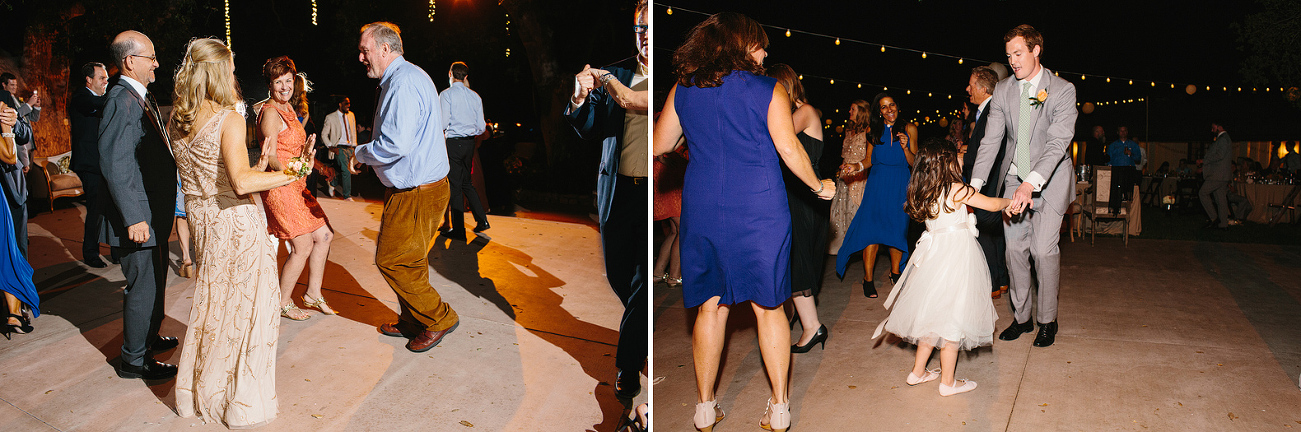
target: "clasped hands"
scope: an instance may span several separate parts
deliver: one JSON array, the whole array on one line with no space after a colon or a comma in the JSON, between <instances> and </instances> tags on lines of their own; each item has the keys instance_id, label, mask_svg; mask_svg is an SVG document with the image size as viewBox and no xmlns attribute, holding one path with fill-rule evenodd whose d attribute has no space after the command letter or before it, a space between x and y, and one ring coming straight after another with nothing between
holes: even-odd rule
<instances>
[{"instance_id":1,"label":"clasped hands","mask_svg":"<svg viewBox=\"0 0 1301 432\"><path fill-rule=\"evenodd\" d=\"M1011 203L1004 209L1004 213L1010 216L1018 215L1029 209L1033 208L1032 198L1033 186L1028 182L1022 182L1018 187L1014 193Z\"/></svg>"},{"instance_id":2,"label":"clasped hands","mask_svg":"<svg viewBox=\"0 0 1301 432\"><path fill-rule=\"evenodd\" d=\"M601 77L609 73L608 71L597 68L593 68L589 65L585 65L583 70L579 73L575 75L575 90L570 102L579 103L586 99L590 92L596 88L601 81Z\"/></svg>"},{"instance_id":3,"label":"clasped hands","mask_svg":"<svg viewBox=\"0 0 1301 432\"><path fill-rule=\"evenodd\" d=\"M821 190L813 190L820 199L827 200L834 198L836 191L836 186L834 181L830 179L823 179L818 182L821 184Z\"/></svg>"}]
</instances>

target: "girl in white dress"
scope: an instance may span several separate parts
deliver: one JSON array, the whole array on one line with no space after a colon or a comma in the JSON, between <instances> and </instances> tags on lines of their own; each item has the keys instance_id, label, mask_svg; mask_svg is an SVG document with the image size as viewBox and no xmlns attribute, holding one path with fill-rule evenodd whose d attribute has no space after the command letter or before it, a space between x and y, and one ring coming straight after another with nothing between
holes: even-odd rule
<instances>
[{"instance_id":1,"label":"girl in white dress","mask_svg":"<svg viewBox=\"0 0 1301 432\"><path fill-rule=\"evenodd\" d=\"M877 327L874 338L886 331L918 346L914 367L906 379L907 384L914 385L940 379L939 394L948 396L976 389L977 382L954 377L958 351L992 344L996 313L988 292L990 276L982 251L976 239L975 217L967 211L967 205L990 211L1001 211L1009 205L1009 199L987 197L963 182L956 148L941 139L931 139L920 148L908 188L905 210L913 219L925 222L927 230L921 237L898 282L885 303L886 308L893 308L889 317ZM925 369L931 354L936 346L940 347L940 369Z\"/></svg>"}]
</instances>

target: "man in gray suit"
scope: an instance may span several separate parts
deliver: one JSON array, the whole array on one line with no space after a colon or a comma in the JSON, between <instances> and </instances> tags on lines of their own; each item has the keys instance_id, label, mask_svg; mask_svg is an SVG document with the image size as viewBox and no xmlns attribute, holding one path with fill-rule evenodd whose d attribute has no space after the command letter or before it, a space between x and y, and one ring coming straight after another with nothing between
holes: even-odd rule
<instances>
[{"instance_id":1,"label":"man in gray suit","mask_svg":"<svg viewBox=\"0 0 1301 432\"><path fill-rule=\"evenodd\" d=\"M1209 219L1204 228L1227 229L1229 217L1227 198L1228 183L1232 178L1232 146L1230 137L1224 127L1217 122L1212 124L1211 132L1216 135L1215 141L1207 148L1203 163L1203 170L1204 182L1199 192L1199 198ZM1214 207L1211 203L1214 198Z\"/></svg>"},{"instance_id":2,"label":"man in gray suit","mask_svg":"<svg viewBox=\"0 0 1301 432\"><path fill-rule=\"evenodd\" d=\"M1074 197L1075 176L1067 149L1073 136L1077 116L1075 87L1040 65L1043 43L1042 35L1030 25L1021 25L1009 31L1004 37L1006 52L1013 74L997 84L990 104L988 128L979 148L970 184L978 190L989 181L1005 181L1004 197L1013 201L1006 211L1010 217L1005 224L1006 256L1011 276L1010 296L1015 322L998 337L1003 340L1016 340L1021 334L1033 331L1031 304L1031 258L1035 263L1038 291L1034 317L1040 325L1034 345L1040 347L1051 346L1055 340L1060 268L1060 229L1064 213ZM1000 147L1004 147L1006 156L997 169L990 174Z\"/></svg>"},{"instance_id":3,"label":"man in gray suit","mask_svg":"<svg viewBox=\"0 0 1301 432\"><path fill-rule=\"evenodd\" d=\"M123 321L124 341L117 373L122 378L161 379L175 377L177 367L154 360L151 355L177 347L176 337L159 337L158 332L162 320L168 238L171 232L175 203L177 169L168 145L169 139L152 94L147 92L147 85L155 80L154 70L158 67L153 43L142 33L127 31L116 36L109 48L121 73L117 84L108 89L100 123L98 144L101 168L112 199L105 208L101 240L112 247L112 256L119 259L126 281Z\"/></svg>"}]
</instances>

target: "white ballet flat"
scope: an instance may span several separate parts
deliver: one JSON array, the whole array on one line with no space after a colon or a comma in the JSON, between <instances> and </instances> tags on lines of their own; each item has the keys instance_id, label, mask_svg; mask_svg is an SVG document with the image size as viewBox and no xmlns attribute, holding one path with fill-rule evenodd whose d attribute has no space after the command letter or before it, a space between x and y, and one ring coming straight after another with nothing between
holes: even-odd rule
<instances>
[{"instance_id":1,"label":"white ballet flat","mask_svg":"<svg viewBox=\"0 0 1301 432\"><path fill-rule=\"evenodd\" d=\"M932 369L930 370L926 370L926 373L921 377L916 376L914 373L910 372L906 379L906 383L911 386L913 386L932 381L941 377L940 369Z\"/></svg>"},{"instance_id":2,"label":"white ballet flat","mask_svg":"<svg viewBox=\"0 0 1301 432\"><path fill-rule=\"evenodd\" d=\"M939 392L941 396L949 396L974 390L977 386L977 382L964 379L955 380L955 384L962 383L961 385L948 386L941 383L939 386Z\"/></svg>"}]
</instances>

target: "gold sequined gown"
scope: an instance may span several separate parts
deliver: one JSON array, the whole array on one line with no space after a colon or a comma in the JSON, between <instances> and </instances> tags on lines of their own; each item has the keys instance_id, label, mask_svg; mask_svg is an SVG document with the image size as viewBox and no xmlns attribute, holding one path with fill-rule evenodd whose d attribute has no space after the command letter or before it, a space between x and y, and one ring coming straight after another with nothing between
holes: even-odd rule
<instances>
[{"instance_id":1,"label":"gold sequined gown","mask_svg":"<svg viewBox=\"0 0 1301 432\"><path fill-rule=\"evenodd\" d=\"M249 195L239 196L232 189L225 165L220 156L220 133L223 122L243 119L236 116L226 117L233 109L218 113L195 133L192 141L176 140L172 145L181 179L198 266L190 320L183 346L176 386L177 410L181 417L200 417L206 422L218 422L230 428L245 428L259 426L274 420L278 412L275 385L275 371L279 321L278 310L280 294L274 244L267 235L266 217Z\"/></svg>"}]
</instances>

